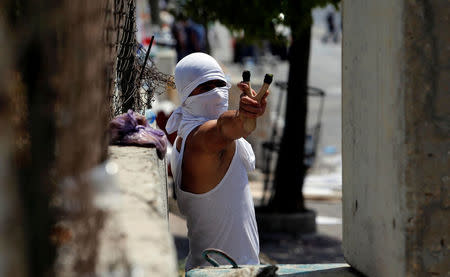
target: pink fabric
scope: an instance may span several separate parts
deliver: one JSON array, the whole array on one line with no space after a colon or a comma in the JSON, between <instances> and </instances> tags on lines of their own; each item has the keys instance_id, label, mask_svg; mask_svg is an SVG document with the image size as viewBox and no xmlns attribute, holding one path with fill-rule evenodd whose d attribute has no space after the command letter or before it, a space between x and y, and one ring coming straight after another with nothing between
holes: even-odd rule
<instances>
[{"instance_id":1,"label":"pink fabric","mask_svg":"<svg viewBox=\"0 0 450 277\"><path fill-rule=\"evenodd\" d=\"M167 138L163 131L151 127L144 116L130 110L128 112L120 115L111 120L109 127L110 133L110 144L121 145L132 145L145 147L156 148L158 157L163 160L167 150Z\"/></svg>"}]
</instances>

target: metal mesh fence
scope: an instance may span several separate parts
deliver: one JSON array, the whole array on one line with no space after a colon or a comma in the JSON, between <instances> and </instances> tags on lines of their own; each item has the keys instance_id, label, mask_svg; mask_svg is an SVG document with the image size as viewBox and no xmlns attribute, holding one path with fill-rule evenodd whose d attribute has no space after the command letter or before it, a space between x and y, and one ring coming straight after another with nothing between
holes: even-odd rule
<instances>
[{"instance_id":1,"label":"metal mesh fence","mask_svg":"<svg viewBox=\"0 0 450 277\"><path fill-rule=\"evenodd\" d=\"M111 105L111 117L112 117L128 111L126 110L131 109L144 115L145 109L150 108L155 95L165 92L168 86L174 88L173 76L162 73L156 67L153 59L149 57L145 60L147 52L136 40L136 7L135 0L114 0L114 28L117 34L115 43L117 54L117 63L115 80L110 103Z\"/></svg>"}]
</instances>

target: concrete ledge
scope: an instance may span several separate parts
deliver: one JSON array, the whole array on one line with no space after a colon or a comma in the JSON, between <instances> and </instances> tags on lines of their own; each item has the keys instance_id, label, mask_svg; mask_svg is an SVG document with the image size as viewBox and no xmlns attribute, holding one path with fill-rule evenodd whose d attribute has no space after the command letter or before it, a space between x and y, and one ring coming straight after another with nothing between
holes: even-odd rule
<instances>
[{"instance_id":1,"label":"concrete ledge","mask_svg":"<svg viewBox=\"0 0 450 277\"><path fill-rule=\"evenodd\" d=\"M96 272L98 276L176 276L177 269L176 254L173 240L168 231L167 201L166 182L166 162L157 158L156 150L147 148L110 146L110 162L113 166L113 171L117 171L115 181L118 191L113 204L107 211L107 215L99 237L100 245L97 268Z\"/></svg>"},{"instance_id":2,"label":"concrete ledge","mask_svg":"<svg viewBox=\"0 0 450 277\"><path fill-rule=\"evenodd\" d=\"M311 210L303 213L284 214L256 212L256 220L258 225L258 229L260 233L269 232L281 232L301 234L313 233L316 232L316 213Z\"/></svg>"},{"instance_id":3,"label":"concrete ledge","mask_svg":"<svg viewBox=\"0 0 450 277\"><path fill-rule=\"evenodd\" d=\"M362 276L356 272L347 264L306 264L302 265L288 264L274 265L278 268L275 274L262 275L265 276L288 276L317 277L351 277ZM211 267L206 267L194 269L187 272L187 277L225 276L244 277L257 276L262 272L264 268L270 267L270 265L259 265L257 266L245 266L235 269L231 268L231 266Z\"/></svg>"}]
</instances>

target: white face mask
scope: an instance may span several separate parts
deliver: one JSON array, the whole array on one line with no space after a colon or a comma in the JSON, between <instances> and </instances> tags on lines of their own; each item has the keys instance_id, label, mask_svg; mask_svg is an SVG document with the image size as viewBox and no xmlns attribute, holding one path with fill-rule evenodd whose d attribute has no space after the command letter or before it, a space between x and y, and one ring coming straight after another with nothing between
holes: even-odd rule
<instances>
[{"instance_id":1,"label":"white face mask","mask_svg":"<svg viewBox=\"0 0 450 277\"><path fill-rule=\"evenodd\" d=\"M216 119L223 113L228 110L228 91L227 87L217 87L209 91L198 95L190 96L187 98L182 106L184 111L193 116L198 117L202 117L206 118L210 120Z\"/></svg>"}]
</instances>

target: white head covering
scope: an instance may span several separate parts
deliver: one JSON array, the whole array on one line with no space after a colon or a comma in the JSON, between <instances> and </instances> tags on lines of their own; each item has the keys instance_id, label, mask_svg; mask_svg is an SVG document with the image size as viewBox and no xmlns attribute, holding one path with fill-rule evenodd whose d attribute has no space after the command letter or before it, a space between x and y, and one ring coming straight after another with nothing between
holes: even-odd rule
<instances>
[{"instance_id":1,"label":"white head covering","mask_svg":"<svg viewBox=\"0 0 450 277\"><path fill-rule=\"evenodd\" d=\"M215 80L221 80L227 83L227 91L231 86L227 80L223 71L220 66L214 58L204 53L194 53L185 57L177 63L175 70L175 81L180 100L181 100L181 106L174 110L166 125L166 129L169 134L178 131L179 135L182 137L196 127L211 119L206 116L192 116L188 111L190 107L186 107L186 100L195 88L199 85L208 81ZM194 128L193 125L197 125Z\"/></svg>"},{"instance_id":2,"label":"white head covering","mask_svg":"<svg viewBox=\"0 0 450 277\"><path fill-rule=\"evenodd\" d=\"M215 80L222 80L228 84L222 69L214 58L204 53L196 52L185 57L177 63L175 70L175 83L180 97L181 103L184 103L187 98L197 86L208 81Z\"/></svg>"},{"instance_id":3,"label":"white head covering","mask_svg":"<svg viewBox=\"0 0 450 277\"><path fill-rule=\"evenodd\" d=\"M226 99L225 111L227 110L228 100L228 91L231 85L227 80L223 71L220 66L214 58L204 53L194 53L185 57L177 63L175 70L175 80L176 86L181 102L181 106L174 110L167 122L166 127L166 131L170 134L178 130L178 136L185 138L196 127L212 119L217 119L217 117L213 118L206 113L206 108L204 114L196 107L194 107L195 100L191 101L186 101L194 89L199 85L212 80L221 80L227 83L226 88L220 88L227 92L220 96ZM250 144L242 138L237 141L243 146L243 150L239 153L248 171L253 170L255 166L255 157ZM194 108L196 113L191 113ZM225 107L222 105L222 109Z\"/></svg>"}]
</instances>

